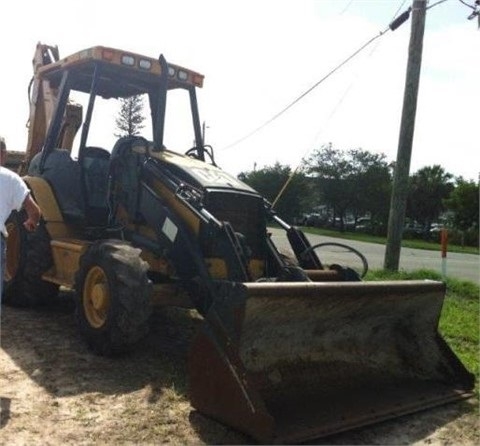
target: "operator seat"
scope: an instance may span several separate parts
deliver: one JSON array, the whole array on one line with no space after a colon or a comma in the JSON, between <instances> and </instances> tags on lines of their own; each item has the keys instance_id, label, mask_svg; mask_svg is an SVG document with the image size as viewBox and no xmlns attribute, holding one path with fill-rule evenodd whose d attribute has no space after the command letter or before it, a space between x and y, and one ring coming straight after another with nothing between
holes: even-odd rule
<instances>
[{"instance_id":1,"label":"operator seat","mask_svg":"<svg viewBox=\"0 0 480 446\"><path fill-rule=\"evenodd\" d=\"M109 173L110 153L105 149L98 147L85 147L83 151L82 161L82 168L85 191L85 208L86 224L89 226L106 226L108 223L109 210L108 201L108 189Z\"/></svg>"},{"instance_id":2,"label":"operator seat","mask_svg":"<svg viewBox=\"0 0 480 446\"><path fill-rule=\"evenodd\" d=\"M141 196L140 180L142 168L145 158L145 154L134 151L133 146L137 144L148 144L148 141L141 137L137 136L126 136L119 139L115 144L112 151L110 165L110 173L113 179L113 185L110 198L111 202L111 208L116 210L119 205L124 209L129 216L130 220L136 223L141 223L143 219L139 212L139 208Z\"/></svg>"},{"instance_id":3,"label":"operator seat","mask_svg":"<svg viewBox=\"0 0 480 446\"><path fill-rule=\"evenodd\" d=\"M46 180L51 186L64 220L68 223L76 225L83 225L85 222L85 210L81 192L81 178L80 167L77 161L72 159L68 150L64 149L53 149L45 160L42 173L40 170L40 163L42 152L37 153L33 158L30 163L28 171L28 175L40 177Z\"/></svg>"}]
</instances>

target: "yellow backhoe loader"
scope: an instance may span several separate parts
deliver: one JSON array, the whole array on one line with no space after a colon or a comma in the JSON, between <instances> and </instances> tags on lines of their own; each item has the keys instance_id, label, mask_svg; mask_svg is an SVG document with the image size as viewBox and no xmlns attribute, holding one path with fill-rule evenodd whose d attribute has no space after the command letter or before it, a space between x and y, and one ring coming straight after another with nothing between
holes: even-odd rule
<instances>
[{"instance_id":1,"label":"yellow backhoe loader","mask_svg":"<svg viewBox=\"0 0 480 446\"><path fill-rule=\"evenodd\" d=\"M437 331L445 290L444 283L431 281L365 282L349 265L325 267L302 231L284 222L259 193L217 167L212 148L204 144L196 94L203 83L203 75L166 61L106 47L93 47L60 59L57 48L38 43L34 58L34 75L30 90L29 142L21 170L44 215L38 230L31 234L23 231L21 215L13 213L8 221L7 276L3 299L7 304L29 306L53 299L61 286L75 291L76 316L80 333L93 352L110 356L132 350L148 332L152 305L186 305L195 308L205 320L192 343L189 356L189 384L192 407L249 435L258 442L295 444L471 396L473 379ZM138 136L119 137L109 148L94 143L94 125L103 127L103 133L114 133L95 112L99 100L130 98L137 95L147 97L152 121L150 139ZM167 97L185 95L190 114L187 139L194 147L166 147ZM284 230L296 259L286 259L272 240L267 224L273 223ZM86 110L76 101L79 94L87 98Z\"/></svg>"}]
</instances>

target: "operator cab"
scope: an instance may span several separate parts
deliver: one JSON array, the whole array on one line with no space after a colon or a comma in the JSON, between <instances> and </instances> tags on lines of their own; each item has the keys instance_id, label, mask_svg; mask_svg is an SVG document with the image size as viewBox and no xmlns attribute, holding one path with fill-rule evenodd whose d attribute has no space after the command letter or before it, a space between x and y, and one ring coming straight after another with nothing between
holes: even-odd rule
<instances>
[{"instance_id":1,"label":"operator cab","mask_svg":"<svg viewBox=\"0 0 480 446\"><path fill-rule=\"evenodd\" d=\"M41 80L49 82L50 88L58 90L57 101L42 150L31 159L28 174L42 176L50 183L66 221L85 226L104 227L110 225L109 177L111 169L111 152L115 144L115 128L112 116L118 115L120 100L135 97L150 109L151 120L145 124L146 133L150 132L153 150L159 152L165 150L163 141L166 115L166 98L167 94L183 99L183 113L189 113L192 125L189 132L183 132L188 141L187 150L194 140L194 148L187 151L191 157L205 159L196 95L196 88L203 85L203 75L166 62L162 55L158 60L132 53L105 47L93 47L40 67L37 72ZM62 136L65 132L65 123L72 107L75 102L80 102L85 113L84 119L80 116L74 132L81 126L80 138L76 140L73 150L62 146ZM109 129L105 122L113 122ZM177 118L176 109L172 117Z\"/></svg>"}]
</instances>

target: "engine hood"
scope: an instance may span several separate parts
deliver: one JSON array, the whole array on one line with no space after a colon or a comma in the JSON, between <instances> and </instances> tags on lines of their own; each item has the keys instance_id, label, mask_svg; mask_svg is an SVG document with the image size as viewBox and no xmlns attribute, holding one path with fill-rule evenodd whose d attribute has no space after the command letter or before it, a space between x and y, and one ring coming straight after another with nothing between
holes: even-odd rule
<instances>
[{"instance_id":1,"label":"engine hood","mask_svg":"<svg viewBox=\"0 0 480 446\"><path fill-rule=\"evenodd\" d=\"M246 184L220 168L206 162L201 161L197 159L166 150L152 154L160 162L173 174L178 178L187 183L198 188L207 189L231 189L251 193L258 194L256 191Z\"/></svg>"}]
</instances>

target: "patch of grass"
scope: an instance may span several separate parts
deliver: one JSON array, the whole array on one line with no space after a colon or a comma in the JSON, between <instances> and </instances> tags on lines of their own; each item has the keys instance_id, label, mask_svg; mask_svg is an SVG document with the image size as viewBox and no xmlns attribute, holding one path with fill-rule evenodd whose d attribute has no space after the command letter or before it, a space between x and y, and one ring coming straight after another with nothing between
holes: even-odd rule
<instances>
[{"instance_id":1,"label":"patch of grass","mask_svg":"<svg viewBox=\"0 0 480 446\"><path fill-rule=\"evenodd\" d=\"M300 228L306 233L321 235L343 239L354 240L386 245L386 237L377 236L356 232L342 232L330 229L307 227ZM402 239L402 246L408 248L428 250L440 251L440 245L438 241L428 241L413 239ZM458 245L448 244L448 252L471 254L479 254L480 252L478 247L467 246L463 247Z\"/></svg>"},{"instance_id":2,"label":"patch of grass","mask_svg":"<svg viewBox=\"0 0 480 446\"><path fill-rule=\"evenodd\" d=\"M460 358L469 371L475 374L477 383L479 379L479 305L478 300L459 298L450 296L445 299L440 322L440 331L447 342Z\"/></svg>"},{"instance_id":3,"label":"patch of grass","mask_svg":"<svg viewBox=\"0 0 480 446\"><path fill-rule=\"evenodd\" d=\"M448 278L445 281L447 289L439 325L439 329L441 334L469 371L475 375L477 389L478 389L480 370L479 364L480 354L480 307L479 303L480 287L471 282ZM433 271L427 270L390 272L382 270L375 270L368 273L365 280L421 280L425 279L442 280L440 274Z\"/></svg>"},{"instance_id":4,"label":"patch of grass","mask_svg":"<svg viewBox=\"0 0 480 446\"><path fill-rule=\"evenodd\" d=\"M421 270L411 271L406 271L402 270L395 272L390 271L386 270L371 270L366 274L365 280L424 280L426 279L442 281L441 275L434 271L422 269Z\"/></svg>"}]
</instances>

